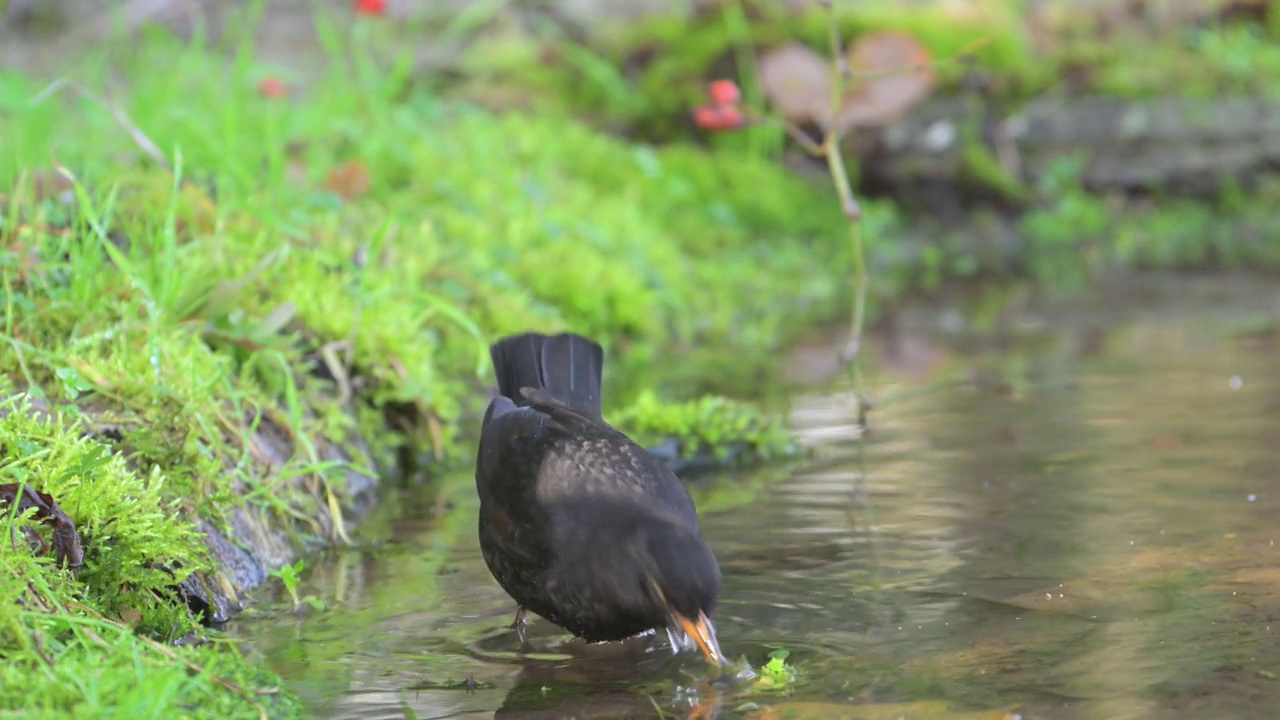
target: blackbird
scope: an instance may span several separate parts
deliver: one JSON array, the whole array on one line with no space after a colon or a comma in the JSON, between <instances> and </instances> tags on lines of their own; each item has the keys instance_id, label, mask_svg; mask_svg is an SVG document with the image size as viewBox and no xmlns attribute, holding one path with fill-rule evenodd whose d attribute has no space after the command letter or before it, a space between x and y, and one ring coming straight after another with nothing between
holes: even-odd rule
<instances>
[{"instance_id":1,"label":"blackbird","mask_svg":"<svg viewBox=\"0 0 1280 720\"><path fill-rule=\"evenodd\" d=\"M528 333L502 338L489 348L500 392L485 411L477 458L476 481L480 501L479 536L484 560L496 580L517 603L515 626L523 646L527 611L533 612L589 642L617 641L661 628L667 631L676 652L696 645L712 664L726 665L710 617L716 603L721 575L717 561L701 535L694 502L669 468L602 418L601 399L603 352L599 344L576 334L547 335Z\"/></svg>"}]
</instances>

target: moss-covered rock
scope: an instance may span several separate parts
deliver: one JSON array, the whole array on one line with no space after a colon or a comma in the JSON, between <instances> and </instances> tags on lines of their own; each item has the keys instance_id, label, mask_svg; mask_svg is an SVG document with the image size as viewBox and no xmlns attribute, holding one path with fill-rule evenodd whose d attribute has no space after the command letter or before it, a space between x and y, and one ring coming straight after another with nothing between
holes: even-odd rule
<instances>
[{"instance_id":1,"label":"moss-covered rock","mask_svg":"<svg viewBox=\"0 0 1280 720\"><path fill-rule=\"evenodd\" d=\"M85 435L89 429L83 420L35 411L27 398L15 396L0 404L0 479L7 483L28 484L51 496L76 523L84 552L83 565L73 570L59 567L52 556L39 550L54 540L32 511L18 512L17 505L0 506L0 532L7 538L46 536L43 543L6 543L0 562L0 706L33 717L66 717L99 712L104 701L126 716L169 715L212 718L259 717L262 705L272 705L272 717L296 717L297 709L287 695L276 698L258 693L279 683L269 672L245 666L231 647L217 644L199 648L170 649L176 641L191 641L196 621L176 598L175 587L198 572L212 570L212 560L192 523L174 520L181 515L181 496L157 467L137 471L107 444Z\"/></svg>"},{"instance_id":2,"label":"moss-covered rock","mask_svg":"<svg viewBox=\"0 0 1280 720\"><path fill-rule=\"evenodd\" d=\"M763 413L753 407L720 396L707 396L681 403L663 403L651 392L645 392L613 418L615 424L626 429L631 436L669 464L677 474L687 475L796 457L802 453L793 435L776 416Z\"/></svg>"}]
</instances>

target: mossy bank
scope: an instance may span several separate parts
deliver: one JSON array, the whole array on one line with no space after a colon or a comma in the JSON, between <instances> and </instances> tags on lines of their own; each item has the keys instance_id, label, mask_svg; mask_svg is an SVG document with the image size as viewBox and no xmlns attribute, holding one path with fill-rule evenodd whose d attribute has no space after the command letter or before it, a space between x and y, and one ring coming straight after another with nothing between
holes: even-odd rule
<instances>
[{"instance_id":1,"label":"mossy bank","mask_svg":"<svg viewBox=\"0 0 1280 720\"><path fill-rule=\"evenodd\" d=\"M773 351L809 322L835 317L847 302L849 261L836 205L823 189L796 180L769 161L680 145L660 149L617 141L560 115L491 114L410 89L408 66L377 64L361 49L368 27L344 30L322 17L317 24L332 60L323 81L277 93L262 84L282 72L259 64L249 43L215 48L150 33L126 53L89 59L65 82L1 73L0 348L0 482L26 484L49 495L76 524L84 546L83 566L64 569L37 539L50 533L35 509L7 506L0 609L1 707L34 716L285 717L297 711L290 695L201 622L233 614L251 586L307 548L344 540L384 476L437 462L466 462L473 450L463 440L486 400L488 342L507 331L569 329L599 338L609 351L610 406L653 437L685 431L691 455L729 427L756 434L758 452L786 451L774 431L719 403L675 411L653 400L650 367L691 368L663 379L668 387L691 393L703 368L716 367L714 387L747 396ZM714 438L689 431L690 418L705 420Z\"/></svg>"},{"instance_id":2,"label":"mossy bank","mask_svg":"<svg viewBox=\"0 0 1280 720\"><path fill-rule=\"evenodd\" d=\"M1053 290L1073 291L1105 274L1138 270L1280 270L1280 231L1265 210L1274 204L1280 104L1280 11L1274 3L1241 0L1174 3L981 0L958 2L846 2L837 5L836 24L847 45L877 33L906 33L935 61L933 95L898 119L886 118L847 133L846 148L862 196L891 198L912 226L871 251L880 296L983 277L1029 278ZM822 163L809 164L777 124L762 124L739 132L708 135L692 123L689 110L706 102L706 81L726 76L740 81L747 105L765 107L764 55L797 42L825 55L830 45L831 13L825 4L727 0L690 7L682 16L656 15L632 23L568 28L552 22L514 42L509 34L481 39L464 54L451 92L503 102L516 98L534 108L567 107L599 124L652 140L699 140L722 150L791 160L824 174ZM794 93L823 92L808 67L793 63Z\"/></svg>"}]
</instances>

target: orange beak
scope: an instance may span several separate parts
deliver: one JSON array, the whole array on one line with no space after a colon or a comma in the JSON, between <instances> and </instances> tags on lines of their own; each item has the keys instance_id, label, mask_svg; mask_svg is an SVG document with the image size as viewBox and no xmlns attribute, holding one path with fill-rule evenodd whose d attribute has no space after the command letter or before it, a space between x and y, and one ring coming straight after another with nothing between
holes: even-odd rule
<instances>
[{"instance_id":1,"label":"orange beak","mask_svg":"<svg viewBox=\"0 0 1280 720\"><path fill-rule=\"evenodd\" d=\"M711 664L719 666L729 665L718 644L714 627L710 620L700 611L695 622L678 613L673 612L671 616L688 637L692 638Z\"/></svg>"}]
</instances>

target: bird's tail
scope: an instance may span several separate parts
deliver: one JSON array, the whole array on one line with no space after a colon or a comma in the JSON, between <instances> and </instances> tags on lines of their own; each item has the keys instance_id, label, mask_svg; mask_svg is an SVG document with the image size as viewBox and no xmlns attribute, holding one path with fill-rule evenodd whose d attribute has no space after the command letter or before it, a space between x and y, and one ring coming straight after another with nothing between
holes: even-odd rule
<instances>
[{"instance_id":1,"label":"bird's tail","mask_svg":"<svg viewBox=\"0 0 1280 720\"><path fill-rule=\"evenodd\" d=\"M489 348L501 395L511 399L518 405L529 404L521 392L523 387L543 390L572 409L595 419L602 419L601 399L603 352L600 345L582 336L567 333L551 336L534 333L525 333L500 339Z\"/></svg>"}]
</instances>

